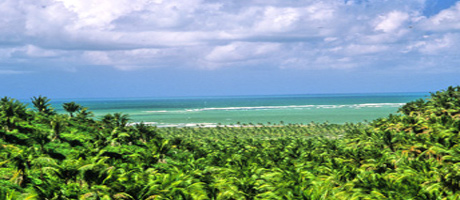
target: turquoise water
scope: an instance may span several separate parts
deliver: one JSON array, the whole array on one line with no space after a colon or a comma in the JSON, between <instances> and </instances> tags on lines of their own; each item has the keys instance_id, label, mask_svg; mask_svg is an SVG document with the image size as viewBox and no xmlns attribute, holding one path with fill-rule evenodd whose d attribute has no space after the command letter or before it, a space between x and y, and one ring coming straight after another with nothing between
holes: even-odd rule
<instances>
[{"instance_id":1,"label":"turquoise water","mask_svg":"<svg viewBox=\"0 0 460 200\"><path fill-rule=\"evenodd\" d=\"M429 93L386 93L384 94L331 94L309 95L283 95L249 96L209 97L158 98L134 98L90 99L67 99L55 100L51 102L58 112L64 112L61 105L65 102L74 101L83 106L87 107L99 118L108 113L120 112L129 115L132 122L148 122L160 126L194 126L198 124L213 126L220 123L226 125L239 123L244 124L273 123L299 123L322 122L339 123L368 121L386 116L397 111L399 107L410 101L420 98L426 98Z\"/></svg>"}]
</instances>

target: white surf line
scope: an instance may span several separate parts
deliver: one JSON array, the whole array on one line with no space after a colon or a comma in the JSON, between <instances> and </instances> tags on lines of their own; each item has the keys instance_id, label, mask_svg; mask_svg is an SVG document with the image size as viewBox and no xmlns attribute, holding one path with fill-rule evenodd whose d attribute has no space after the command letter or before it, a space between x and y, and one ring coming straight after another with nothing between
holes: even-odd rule
<instances>
[{"instance_id":1,"label":"white surf line","mask_svg":"<svg viewBox=\"0 0 460 200\"><path fill-rule=\"evenodd\" d=\"M167 111L169 110L148 111L144 111L142 112L153 113L172 113L195 112L207 111L230 110L254 110L275 109L279 109L302 108L342 108L346 107L350 108L363 107L381 107L385 106L394 107L399 107L404 105L407 103L365 103L361 104L351 104L329 105L300 105L278 106L258 106L248 107L250 106L244 107L222 107L200 108L195 109L175 110Z\"/></svg>"}]
</instances>

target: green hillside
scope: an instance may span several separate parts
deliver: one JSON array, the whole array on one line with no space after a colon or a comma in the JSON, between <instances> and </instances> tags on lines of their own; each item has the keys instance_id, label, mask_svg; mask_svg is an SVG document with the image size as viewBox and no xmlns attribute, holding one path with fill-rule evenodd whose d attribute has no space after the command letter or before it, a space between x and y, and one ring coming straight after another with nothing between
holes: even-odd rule
<instances>
[{"instance_id":1,"label":"green hillside","mask_svg":"<svg viewBox=\"0 0 460 200\"><path fill-rule=\"evenodd\" d=\"M396 114L365 124L322 124L242 127L192 128L158 128L141 124L128 126L129 116L120 113L108 114L101 119L94 119L91 112L74 102L62 105L69 114L57 114L50 106L48 98L40 96L32 99L33 110L26 109L26 105L6 96L0 100L0 199L310 199L460 199L460 87L450 87L446 90L433 93L427 101L422 99L406 104Z\"/></svg>"}]
</instances>

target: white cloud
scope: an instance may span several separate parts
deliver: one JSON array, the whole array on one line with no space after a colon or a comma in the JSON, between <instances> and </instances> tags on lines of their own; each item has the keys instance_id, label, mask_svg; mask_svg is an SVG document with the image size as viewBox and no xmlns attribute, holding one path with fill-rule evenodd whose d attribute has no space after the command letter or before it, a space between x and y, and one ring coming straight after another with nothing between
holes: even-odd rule
<instances>
[{"instance_id":1,"label":"white cloud","mask_svg":"<svg viewBox=\"0 0 460 200\"><path fill-rule=\"evenodd\" d=\"M375 27L375 30L380 31L382 31L386 33L391 33L397 30L409 19L409 15L406 13L401 12L397 11L393 11L383 16L378 17L380 18L378 23Z\"/></svg>"},{"instance_id":2,"label":"white cloud","mask_svg":"<svg viewBox=\"0 0 460 200\"><path fill-rule=\"evenodd\" d=\"M457 2L455 5L448 9L442 11L436 15L433 16L427 19L421 23L422 28L426 30L444 31L455 30L460 30L460 2Z\"/></svg>"},{"instance_id":3,"label":"white cloud","mask_svg":"<svg viewBox=\"0 0 460 200\"><path fill-rule=\"evenodd\" d=\"M61 51L53 50L48 50L37 47L33 45L27 45L24 52L27 56L32 57L54 57L59 56Z\"/></svg>"},{"instance_id":4,"label":"white cloud","mask_svg":"<svg viewBox=\"0 0 460 200\"><path fill-rule=\"evenodd\" d=\"M365 67L379 68L391 58L396 63L406 63L406 59L418 60L424 56L434 60L439 59L436 55L444 54L443 59L454 59L460 40L457 33L460 28L460 3L429 17L422 15L425 1L362 1L316 0L285 1L275 0L266 1L254 0L247 1L161 0L39 0L35 1L17 0L3 0L0 5L0 70L9 63L19 63L36 66L41 61L43 65L66 66L71 62L80 65L107 65L123 70L156 67L180 66L215 69L220 67L266 65L271 67L321 69L345 69Z\"/></svg>"},{"instance_id":5,"label":"white cloud","mask_svg":"<svg viewBox=\"0 0 460 200\"><path fill-rule=\"evenodd\" d=\"M457 54L458 56L459 49L458 45L460 41L460 35L458 34L447 34L439 38L429 38L428 40L420 42L416 44L419 51L425 54L439 54L441 53L445 55L448 54Z\"/></svg>"},{"instance_id":6,"label":"white cloud","mask_svg":"<svg viewBox=\"0 0 460 200\"><path fill-rule=\"evenodd\" d=\"M86 60L96 65L113 65L115 64L109 56L109 54L108 52L100 51L86 51L85 53L84 51L83 57Z\"/></svg>"},{"instance_id":7,"label":"white cloud","mask_svg":"<svg viewBox=\"0 0 460 200\"><path fill-rule=\"evenodd\" d=\"M383 52L389 49L389 47L384 45L361 45L351 44L344 49L344 54L352 55L354 56L368 54L373 54L381 52Z\"/></svg>"},{"instance_id":8,"label":"white cloud","mask_svg":"<svg viewBox=\"0 0 460 200\"><path fill-rule=\"evenodd\" d=\"M184 64L186 62L191 60L190 57L196 57L196 52L202 51L193 47L191 48L148 48L128 50L102 51L98 50L96 51L86 51L82 53L82 60L86 62L89 65L95 65L112 66L118 69L127 71L131 69L132 70L140 69L144 68L161 67L176 66L180 65L184 67L189 66ZM134 59L137 62L133 62Z\"/></svg>"},{"instance_id":9,"label":"white cloud","mask_svg":"<svg viewBox=\"0 0 460 200\"><path fill-rule=\"evenodd\" d=\"M284 60L282 64L281 63L281 68L286 68L309 69L316 70L327 69L338 69L342 70L347 69L351 69L356 67L360 65L352 58L348 57L342 57L338 58L330 56L320 56L315 58L310 59L300 58L291 58Z\"/></svg>"},{"instance_id":10,"label":"white cloud","mask_svg":"<svg viewBox=\"0 0 460 200\"><path fill-rule=\"evenodd\" d=\"M297 26L294 24L299 20L300 14L296 9L292 8L281 8L269 7L265 9L262 20L256 24L255 30L259 32L284 32L289 31Z\"/></svg>"},{"instance_id":11,"label":"white cloud","mask_svg":"<svg viewBox=\"0 0 460 200\"><path fill-rule=\"evenodd\" d=\"M243 61L249 59L254 59L263 57L279 49L279 45L271 43L255 43L241 42L237 42L228 45L215 47L205 58L207 61L214 62L228 62Z\"/></svg>"}]
</instances>

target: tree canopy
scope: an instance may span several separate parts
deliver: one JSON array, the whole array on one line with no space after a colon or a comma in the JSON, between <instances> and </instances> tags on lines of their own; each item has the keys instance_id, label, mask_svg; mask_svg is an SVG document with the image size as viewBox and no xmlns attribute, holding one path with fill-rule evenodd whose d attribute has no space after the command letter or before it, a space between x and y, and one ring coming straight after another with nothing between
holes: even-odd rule
<instances>
[{"instance_id":1,"label":"tree canopy","mask_svg":"<svg viewBox=\"0 0 460 200\"><path fill-rule=\"evenodd\" d=\"M91 112L73 102L64 105L79 109L66 109L73 117L53 112L48 99L40 96L31 100L39 103L35 110L28 110L24 104L7 96L0 100L0 159L0 199L316 199L460 199L460 87L450 87L445 90L433 93L430 98L407 103L396 113L369 123L347 124L320 124L240 127L192 128L159 128L141 123L133 125L128 124L129 116L120 113L108 114L100 119L94 119ZM43 115L45 109L51 111Z\"/></svg>"}]
</instances>

